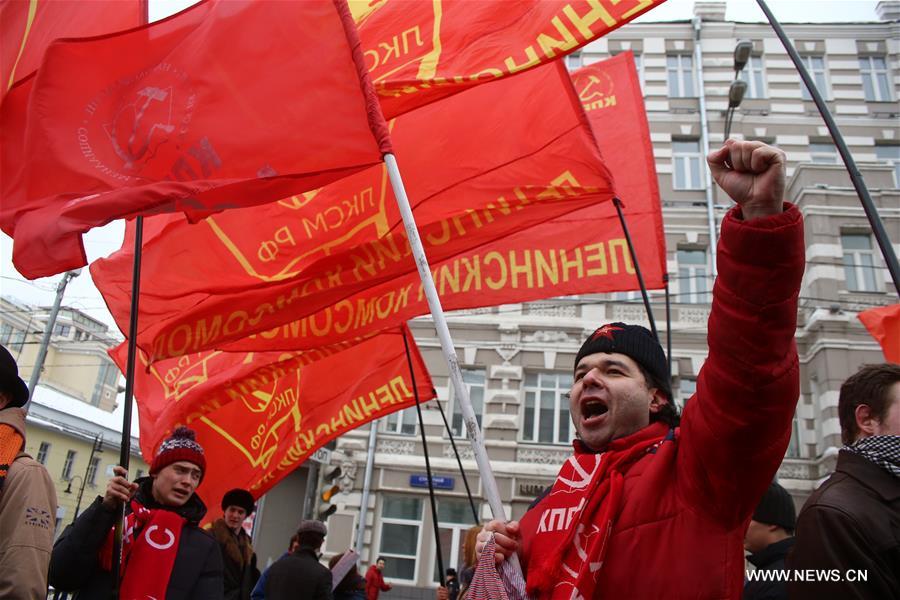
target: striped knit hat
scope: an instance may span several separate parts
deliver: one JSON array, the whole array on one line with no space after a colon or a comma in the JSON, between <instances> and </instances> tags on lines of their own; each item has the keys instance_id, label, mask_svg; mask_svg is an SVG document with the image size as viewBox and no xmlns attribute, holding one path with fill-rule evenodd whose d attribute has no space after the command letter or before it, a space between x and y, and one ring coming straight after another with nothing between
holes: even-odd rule
<instances>
[{"instance_id":1,"label":"striped knit hat","mask_svg":"<svg viewBox=\"0 0 900 600\"><path fill-rule=\"evenodd\" d=\"M186 461L197 465L204 473L206 468L206 461L203 448L197 443L195 431L183 426L177 428L170 437L163 441L154 458L150 470L151 475L155 474L170 464L180 461Z\"/></svg>"}]
</instances>

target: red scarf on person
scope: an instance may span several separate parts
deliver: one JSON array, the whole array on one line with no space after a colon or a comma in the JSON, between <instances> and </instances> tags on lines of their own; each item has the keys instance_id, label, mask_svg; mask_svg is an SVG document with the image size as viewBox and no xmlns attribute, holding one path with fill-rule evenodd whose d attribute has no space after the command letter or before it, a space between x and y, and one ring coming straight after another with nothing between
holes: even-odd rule
<instances>
[{"instance_id":1,"label":"red scarf on person","mask_svg":"<svg viewBox=\"0 0 900 600\"><path fill-rule=\"evenodd\" d=\"M149 509L133 498L130 504L132 512L126 516L125 529L123 534L120 588L119 600L144 600L151 598L163 600L166 596L168 585L179 545L181 532L186 519L174 512L163 509ZM114 527L108 534L99 554L100 566L106 570L111 571Z\"/></svg>"},{"instance_id":2,"label":"red scarf on person","mask_svg":"<svg viewBox=\"0 0 900 600\"><path fill-rule=\"evenodd\" d=\"M528 593L534 597L558 599L583 598L592 599L607 550L610 534L621 509L624 475L630 467L648 452L662 443L668 431L668 425L661 423L654 423L629 436L612 441L605 452L599 454L588 451L580 442L576 442L576 452L562 467L549 495L535 508L542 511L533 546L542 550L533 553L529 563L527 582Z\"/></svg>"}]
</instances>

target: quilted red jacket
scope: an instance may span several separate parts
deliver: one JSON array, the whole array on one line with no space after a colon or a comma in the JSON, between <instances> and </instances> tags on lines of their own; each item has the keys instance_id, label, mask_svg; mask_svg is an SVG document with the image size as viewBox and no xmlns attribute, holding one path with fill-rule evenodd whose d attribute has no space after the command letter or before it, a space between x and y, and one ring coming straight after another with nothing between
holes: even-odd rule
<instances>
[{"instance_id":1,"label":"quilted red jacket","mask_svg":"<svg viewBox=\"0 0 900 600\"><path fill-rule=\"evenodd\" d=\"M797 208L785 202L784 213L744 223L737 207L725 215L718 251L718 272L708 330L709 355L698 377L696 394L686 403L681 424L654 453L645 455L625 473L622 510L613 527L606 559L600 571L596 599L740 599L743 583L743 536L751 514L775 474L789 444L792 419L799 394L798 358L794 339L799 288L805 261L802 218ZM542 512L542 501L522 517L522 561L527 568L528 559L543 548L537 528Z\"/></svg>"}]
</instances>

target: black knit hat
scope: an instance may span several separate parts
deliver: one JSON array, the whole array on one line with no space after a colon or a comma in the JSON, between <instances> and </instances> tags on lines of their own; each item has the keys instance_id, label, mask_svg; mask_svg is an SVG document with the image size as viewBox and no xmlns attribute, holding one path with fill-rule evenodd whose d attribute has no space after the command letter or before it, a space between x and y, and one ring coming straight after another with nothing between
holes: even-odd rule
<instances>
[{"instance_id":1,"label":"black knit hat","mask_svg":"<svg viewBox=\"0 0 900 600\"><path fill-rule=\"evenodd\" d=\"M789 493L780 485L776 482L772 482L764 494L753 515L753 520L770 525L776 525L791 531L795 530L796 516L796 511L794 503Z\"/></svg>"},{"instance_id":2,"label":"black knit hat","mask_svg":"<svg viewBox=\"0 0 900 600\"><path fill-rule=\"evenodd\" d=\"M617 353L626 355L634 360L657 380L659 387L666 395L668 400L672 400L670 376L665 355L659 343L646 328L636 325L629 325L619 322L615 322L604 325L593 332L583 344L576 357L574 368L576 368L583 357L596 353Z\"/></svg>"},{"instance_id":3,"label":"black knit hat","mask_svg":"<svg viewBox=\"0 0 900 600\"><path fill-rule=\"evenodd\" d=\"M221 505L222 511L226 510L230 506L236 506L245 509L247 515L253 514L255 508L254 499L250 492L244 489L236 488L225 493L222 499Z\"/></svg>"},{"instance_id":4,"label":"black knit hat","mask_svg":"<svg viewBox=\"0 0 900 600\"><path fill-rule=\"evenodd\" d=\"M0 345L0 390L11 397L11 401L7 407L20 407L25 405L29 398L28 387L25 383L18 375L18 368L15 360L5 346Z\"/></svg>"}]
</instances>

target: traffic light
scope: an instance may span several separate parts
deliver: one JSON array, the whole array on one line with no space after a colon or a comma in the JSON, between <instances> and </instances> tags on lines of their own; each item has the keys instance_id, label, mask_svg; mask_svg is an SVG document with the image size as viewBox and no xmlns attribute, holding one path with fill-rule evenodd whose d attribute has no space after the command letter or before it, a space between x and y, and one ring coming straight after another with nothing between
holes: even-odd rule
<instances>
[{"instance_id":1,"label":"traffic light","mask_svg":"<svg viewBox=\"0 0 900 600\"><path fill-rule=\"evenodd\" d=\"M340 486L334 482L341 476L341 468L337 466L332 468L323 470L322 486L322 490L320 494L320 501L317 513L318 520L324 521L337 510L337 506L332 503L332 499L340 490Z\"/></svg>"}]
</instances>

